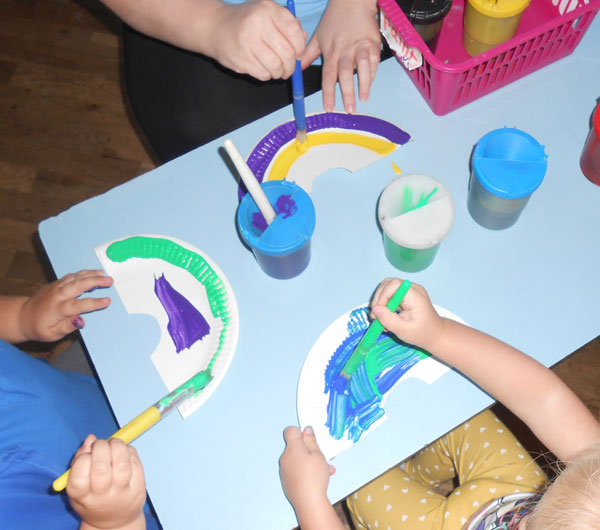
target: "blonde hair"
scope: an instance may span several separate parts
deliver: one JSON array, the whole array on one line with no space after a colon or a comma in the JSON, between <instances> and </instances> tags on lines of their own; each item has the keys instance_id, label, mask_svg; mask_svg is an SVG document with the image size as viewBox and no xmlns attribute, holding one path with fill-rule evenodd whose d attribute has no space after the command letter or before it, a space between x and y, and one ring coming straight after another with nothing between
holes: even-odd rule
<instances>
[{"instance_id":1,"label":"blonde hair","mask_svg":"<svg viewBox=\"0 0 600 530\"><path fill-rule=\"evenodd\" d=\"M527 530L600 530L600 443L593 445L575 457L549 487L529 517L527 524Z\"/></svg>"}]
</instances>

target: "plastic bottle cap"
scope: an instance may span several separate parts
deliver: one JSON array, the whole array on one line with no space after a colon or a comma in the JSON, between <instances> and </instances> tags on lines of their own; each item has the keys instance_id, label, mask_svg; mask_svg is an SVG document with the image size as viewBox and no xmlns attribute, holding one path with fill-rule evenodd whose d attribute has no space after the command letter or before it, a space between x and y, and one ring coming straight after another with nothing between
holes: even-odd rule
<instances>
[{"instance_id":1,"label":"plastic bottle cap","mask_svg":"<svg viewBox=\"0 0 600 530\"><path fill-rule=\"evenodd\" d=\"M487 16L495 18L506 18L511 17L520 13L529 5L530 0L468 0L468 2L474 9Z\"/></svg>"},{"instance_id":2,"label":"plastic bottle cap","mask_svg":"<svg viewBox=\"0 0 600 530\"><path fill-rule=\"evenodd\" d=\"M420 24L427 24L434 23L444 18L450 10L452 4L452 0L395 0L410 21Z\"/></svg>"},{"instance_id":3,"label":"plastic bottle cap","mask_svg":"<svg viewBox=\"0 0 600 530\"><path fill-rule=\"evenodd\" d=\"M474 149L472 162L475 175L477 179L486 190L499 197L509 199L518 199L528 196L539 187L545 175L547 167L547 156L544 151L544 146L540 145L532 136L518 129L504 128L491 131L481 138Z\"/></svg>"}]
</instances>

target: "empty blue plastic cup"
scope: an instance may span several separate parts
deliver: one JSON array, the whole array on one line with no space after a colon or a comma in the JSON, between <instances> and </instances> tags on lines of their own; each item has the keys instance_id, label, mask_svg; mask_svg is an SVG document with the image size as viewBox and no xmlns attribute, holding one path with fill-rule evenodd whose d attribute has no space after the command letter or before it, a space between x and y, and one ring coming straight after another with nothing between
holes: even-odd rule
<instances>
[{"instance_id":1,"label":"empty blue plastic cup","mask_svg":"<svg viewBox=\"0 0 600 530\"><path fill-rule=\"evenodd\" d=\"M310 260L310 242L315 226L316 217L313 203L309 195L299 186L292 182L280 180L260 184L277 215L271 224L267 225L254 200L249 193L244 196L237 210L237 222L241 236L250 247L257 261L264 272L273 278L282 279L293 278L306 269Z\"/></svg>"},{"instance_id":2,"label":"empty blue plastic cup","mask_svg":"<svg viewBox=\"0 0 600 530\"><path fill-rule=\"evenodd\" d=\"M547 157L542 146L530 135L515 128L502 128L490 132L480 139L473 152L472 166L467 205L472 218L483 227L494 230L507 229L516 222L532 194L542 183L547 167Z\"/></svg>"}]
</instances>

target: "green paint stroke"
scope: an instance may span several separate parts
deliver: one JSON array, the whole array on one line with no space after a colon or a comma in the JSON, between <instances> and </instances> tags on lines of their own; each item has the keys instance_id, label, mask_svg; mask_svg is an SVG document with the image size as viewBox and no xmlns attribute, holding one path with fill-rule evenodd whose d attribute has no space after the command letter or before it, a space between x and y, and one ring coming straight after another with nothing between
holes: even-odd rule
<instances>
[{"instance_id":1,"label":"green paint stroke","mask_svg":"<svg viewBox=\"0 0 600 530\"><path fill-rule=\"evenodd\" d=\"M220 335L218 347L205 370L210 373L215 362L223 347L231 321L228 309L228 297L226 287L222 280L202 256L170 240L163 238L156 238L141 236L133 236L126 239L114 242L106 250L107 257L113 262L122 263L132 258L153 259L160 259L187 271L205 287L212 314L216 319L220 318L223 324L223 328ZM194 379L192 377L189 381L174 391L175 392ZM195 393L205 387L194 390Z\"/></svg>"},{"instance_id":2,"label":"green paint stroke","mask_svg":"<svg viewBox=\"0 0 600 530\"><path fill-rule=\"evenodd\" d=\"M208 369L198 373L164 397L158 401L156 405L160 413L164 416L172 409L187 399L187 397L200 392L209 384L213 377Z\"/></svg>"}]
</instances>

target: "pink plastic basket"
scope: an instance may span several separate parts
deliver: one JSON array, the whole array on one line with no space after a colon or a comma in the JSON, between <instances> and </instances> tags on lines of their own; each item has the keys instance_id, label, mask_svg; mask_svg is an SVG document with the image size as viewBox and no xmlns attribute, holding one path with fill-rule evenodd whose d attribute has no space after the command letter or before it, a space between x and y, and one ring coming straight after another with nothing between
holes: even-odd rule
<instances>
[{"instance_id":1,"label":"pink plastic basket","mask_svg":"<svg viewBox=\"0 0 600 530\"><path fill-rule=\"evenodd\" d=\"M381 33L388 33L388 41L392 39L405 55L422 55L422 65L406 71L435 114L443 115L572 53L582 38L600 7L600 0L533 0L523 13L517 33L514 38L476 57L468 56L462 45L464 0L454 0L451 10L444 20L442 27L438 36L434 54L424 42L394 0L379 0Z\"/></svg>"}]
</instances>

